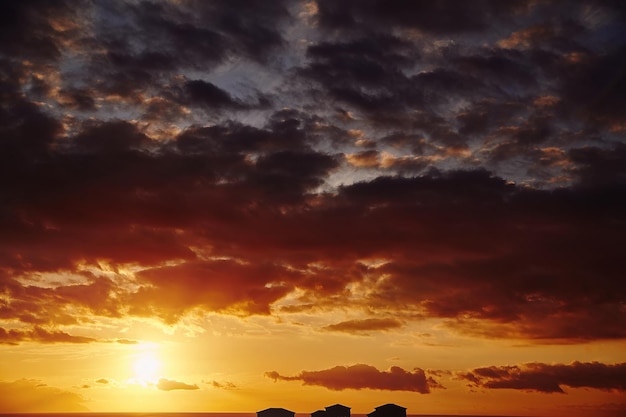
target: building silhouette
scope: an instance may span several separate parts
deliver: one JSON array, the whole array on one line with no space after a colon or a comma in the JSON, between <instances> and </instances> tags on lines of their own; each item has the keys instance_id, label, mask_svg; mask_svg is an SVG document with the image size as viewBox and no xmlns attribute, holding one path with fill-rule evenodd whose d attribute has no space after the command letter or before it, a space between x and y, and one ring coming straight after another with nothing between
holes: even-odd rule
<instances>
[{"instance_id":1,"label":"building silhouette","mask_svg":"<svg viewBox=\"0 0 626 417\"><path fill-rule=\"evenodd\" d=\"M406 408L392 403L388 403L375 408L375 410L367 415L367 417L407 417ZM317 410L311 413L311 417L351 417L351 408L341 404L337 404L326 407L323 409ZM282 408L269 408L257 412L257 417L295 417L295 412Z\"/></svg>"},{"instance_id":2,"label":"building silhouette","mask_svg":"<svg viewBox=\"0 0 626 417\"><path fill-rule=\"evenodd\" d=\"M317 410L311 413L311 417L326 417L326 410Z\"/></svg>"},{"instance_id":3,"label":"building silhouette","mask_svg":"<svg viewBox=\"0 0 626 417\"><path fill-rule=\"evenodd\" d=\"M375 408L375 411L372 412L366 415L369 417L406 417L406 408L399 406L395 404L390 403Z\"/></svg>"},{"instance_id":4,"label":"building silhouette","mask_svg":"<svg viewBox=\"0 0 626 417\"><path fill-rule=\"evenodd\" d=\"M295 412L282 408L269 408L257 412L257 417L293 417L295 416Z\"/></svg>"},{"instance_id":5,"label":"building silhouette","mask_svg":"<svg viewBox=\"0 0 626 417\"><path fill-rule=\"evenodd\" d=\"M343 405L341 404L337 404L326 407L325 408L325 417L350 417L351 415L351 411L350 413L351 408Z\"/></svg>"},{"instance_id":6,"label":"building silhouette","mask_svg":"<svg viewBox=\"0 0 626 417\"><path fill-rule=\"evenodd\" d=\"M351 417L350 407L345 406L341 404L336 404L326 407L325 406L325 410L318 410L311 413L311 417Z\"/></svg>"}]
</instances>

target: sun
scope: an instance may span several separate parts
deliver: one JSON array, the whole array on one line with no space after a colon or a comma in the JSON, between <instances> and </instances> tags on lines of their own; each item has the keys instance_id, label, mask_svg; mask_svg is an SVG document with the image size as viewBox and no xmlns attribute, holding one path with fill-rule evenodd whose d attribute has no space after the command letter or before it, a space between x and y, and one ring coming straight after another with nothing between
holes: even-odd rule
<instances>
[{"instance_id":1,"label":"sun","mask_svg":"<svg viewBox=\"0 0 626 417\"><path fill-rule=\"evenodd\" d=\"M143 352L138 355L135 359L133 363L133 369L135 378L141 381L146 382L154 382L159 375L159 372L161 368L161 363L157 356L150 352Z\"/></svg>"}]
</instances>

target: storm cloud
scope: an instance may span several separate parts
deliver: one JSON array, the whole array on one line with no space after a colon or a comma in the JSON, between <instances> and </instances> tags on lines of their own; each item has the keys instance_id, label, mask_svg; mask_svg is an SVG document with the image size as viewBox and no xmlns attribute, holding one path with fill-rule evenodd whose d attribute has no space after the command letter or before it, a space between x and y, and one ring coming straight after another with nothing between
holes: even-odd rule
<instances>
[{"instance_id":1,"label":"storm cloud","mask_svg":"<svg viewBox=\"0 0 626 417\"><path fill-rule=\"evenodd\" d=\"M522 339L537 343L573 343L626 338L626 319L622 253L626 243L626 129L624 91L625 10L617 2L499 1L458 2L350 1L188 2L11 2L1 6L0 67L0 343L84 343L93 339L71 334L75 325L145 316L172 325L191 313L218 313L241 317L338 310L336 299L344 300L362 315L319 324L316 329L353 333L392 332L423 319L437 318L448 332L480 338ZM410 388L422 392L427 383Z\"/></svg>"}]
</instances>

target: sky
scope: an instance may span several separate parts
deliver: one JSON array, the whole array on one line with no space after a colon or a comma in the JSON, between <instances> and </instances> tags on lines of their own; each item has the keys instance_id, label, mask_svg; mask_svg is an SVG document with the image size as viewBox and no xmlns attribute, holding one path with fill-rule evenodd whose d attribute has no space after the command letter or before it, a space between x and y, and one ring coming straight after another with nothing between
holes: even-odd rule
<instances>
[{"instance_id":1,"label":"sky","mask_svg":"<svg viewBox=\"0 0 626 417\"><path fill-rule=\"evenodd\" d=\"M626 283L623 264L626 245L626 3L619 0L406 1L396 0L114 0L25 0L0 2L0 412L133 411L251 412L281 406L304 415L338 402L364 414L385 403L398 403L410 413L599 417L626 415Z\"/></svg>"}]
</instances>

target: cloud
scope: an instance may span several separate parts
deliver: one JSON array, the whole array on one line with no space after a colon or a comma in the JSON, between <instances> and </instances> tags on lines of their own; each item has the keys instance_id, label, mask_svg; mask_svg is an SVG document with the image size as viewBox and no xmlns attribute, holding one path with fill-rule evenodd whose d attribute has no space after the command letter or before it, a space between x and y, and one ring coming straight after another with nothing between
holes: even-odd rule
<instances>
[{"instance_id":1,"label":"cloud","mask_svg":"<svg viewBox=\"0 0 626 417\"><path fill-rule=\"evenodd\" d=\"M230 309L248 314L268 314L270 304L289 292L291 288L288 284L271 286L266 285L274 280L288 282L299 273L271 264L248 265L226 260L209 262L187 263L179 266L155 268L139 273L142 282L150 283L150 287L143 288L133 295L132 303L138 308L153 309L153 312L164 317L178 317L187 309L198 305L214 311L226 311ZM169 279L173 275L178 276L177 280Z\"/></svg>"},{"instance_id":2,"label":"cloud","mask_svg":"<svg viewBox=\"0 0 626 417\"><path fill-rule=\"evenodd\" d=\"M200 80L187 81L184 87L185 91L188 95L191 102L211 108L232 107L233 109L242 105L233 99L227 92L208 82Z\"/></svg>"},{"instance_id":3,"label":"cloud","mask_svg":"<svg viewBox=\"0 0 626 417\"><path fill-rule=\"evenodd\" d=\"M206 383L211 385L211 386L215 388L228 390L237 389L237 386L233 383L229 381L225 381L221 382L214 380L212 381L206 381Z\"/></svg>"},{"instance_id":4,"label":"cloud","mask_svg":"<svg viewBox=\"0 0 626 417\"><path fill-rule=\"evenodd\" d=\"M394 366L387 371L380 371L372 366L361 364L348 366L337 366L329 369L318 371L303 371L299 374L294 376L283 376L275 371L265 372L267 377L275 380L292 381L302 381L304 385L316 385L339 391L346 389L368 389L394 391L410 391L424 394L429 393L431 388L437 388L441 386L432 377L427 377L422 369L417 368L412 371L407 371L399 367Z\"/></svg>"},{"instance_id":5,"label":"cloud","mask_svg":"<svg viewBox=\"0 0 626 417\"><path fill-rule=\"evenodd\" d=\"M177 390L196 390L200 388L196 384L192 385L172 380L164 379L166 378L160 378L156 386L160 390L166 391Z\"/></svg>"},{"instance_id":6,"label":"cloud","mask_svg":"<svg viewBox=\"0 0 626 417\"><path fill-rule=\"evenodd\" d=\"M388 330L402 327L403 323L399 320L391 318L370 318L366 319L345 321L323 327L324 330L360 334L370 331L386 331Z\"/></svg>"},{"instance_id":7,"label":"cloud","mask_svg":"<svg viewBox=\"0 0 626 417\"><path fill-rule=\"evenodd\" d=\"M69 326L150 316L170 324L197 310L242 316L338 309L337 299L405 324L430 317L442 321L447 331L484 338L524 339L537 343L577 343L626 337L621 248L625 246L624 78L622 72L624 8L616 2L479 1L480 6L454 2L318 1L318 11L303 21L291 2L245 3L247 13L242 15L240 1L94 2L1 5L0 114L0 231L0 318L2 343L88 342L92 339L72 335ZM392 329L397 323L359 318L352 322L318 324L328 330L353 332Z\"/></svg>"},{"instance_id":8,"label":"cloud","mask_svg":"<svg viewBox=\"0 0 626 417\"><path fill-rule=\"evenodd\" d=\"M530 2L524 1L515 1L509 2L505 5L492 1L482 1L479 7L467 4L460 6L453 1L448 0L436 3L424 2L407 2L400 0L382 1L384 0L349 1L338 4L330 0L318 1L319 19L322 26L337 29L358 29L365 30L372 27L384 27L388 25L396 27L411 28L442 34L448 34L477 31L486 28L490 20L495 19L501 21L508 15L525 10Z\"/></svg>"},{"instance_id":9,"label":"cloud","mask_svg":"<svg viewBox=\"0 0 626 417\"><path fill-rule=\"evenodd\" d=\"M589 388L612 391L625 391L626 364L622 363L614 364L606 364L598 362L574 362L570 364L559 364L527 363L522 365L502 366L496 366L477 368L467 373L458 374L460 378L469 381L471 385L488 389L511 389L549 393L565 393L561 386L567 386L573 388Z\"/></svg>"},{"instance_id":10,"label":"cloud","mask_svg":"<svg viewBox=\"0 0 626 417\"><path fill-rule=\"evenodd\" d=\"M0 328L0 344L17 344L21 342L28 341L42 343L89 343L97 341L94 338L78 336L74 336L62 331L50 331L35 325L31 330L8 329Z\"/></svg>"},{"instance_id":11,"label":"cloud","mask_svg":"<svg viewBox=\"0 0 626 417\"><path fill-rule=\"evenodd\" d=\"M99 378L101 379L97 379L95 382L99 384L109 384L109 380L104 378Z\"/></svg>"},{"instance_id":12,"label":"cloud","mask_svg":"<svg viewBox=\"0 0 626 417\"><path fill-rule=\"evenodd\" d=\"M5 413L47 413L85 412L89 410L83 405L86 401L81 395L54 387L42 386L38 380L22 379L12 382L0 381L0 396L3 400L0 403L0 412Z\"/></svg>"},{"instance_id":13,"label":"cloud","mask_svg":"<svg viewBox=\"0 0 626 417\"><path fill-rule=\"evenodd\" d=\"M25 1L18 4L3 4L1 11L2 19L1 23L2 28L0 45L5 53L14 56L22 56L43 61L58 59L60 55L61 44L68 34L51 24L54 19L62 20L67 19L76 19L80 7L74 7L69 3L64 1L38 5L35 8L33 2ZM31 28L26 31L26 27Z\"/></svg>"},{"instance_id":14,"label":"cloud","mask_svg":"<svg viewBox=\"0 0 626 417\"><path fill-rule=\"evenodd\" d=\"M115 341L120 344L130 345L134 345L139 343L139 342L135 340L123 339L116 339Z\"/></svg>"}]
</instances>

